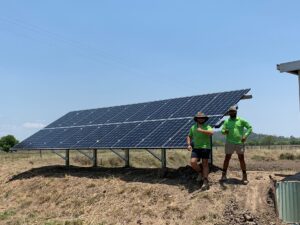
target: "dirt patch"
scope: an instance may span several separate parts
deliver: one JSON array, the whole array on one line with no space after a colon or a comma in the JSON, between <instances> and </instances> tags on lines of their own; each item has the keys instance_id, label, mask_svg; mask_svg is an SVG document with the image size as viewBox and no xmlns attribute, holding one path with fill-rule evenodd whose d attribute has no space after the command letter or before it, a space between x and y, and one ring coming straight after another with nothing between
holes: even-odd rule
<instances>
[{"instance_id":1,"label":"dirt patch","mask_svg":"<svg viewBox=\"0 0 300 225\"><path fill-rule=\"evenodd\" d=\"M250 171L248 175L251 182L247 185L243 185L240 180L242 175L238 168L231 165L228 175L228 182L220 183L221 172L218 167L213 167L209 176L210 182L210 189L204 192L200 191L200 185L196 180L197 174L188 166L168 170L166 176L162 177L160 168L94 168L75 166L67 168L61 165L55 165L62 161L52 157L41 160L37 158L27 158L3 160L0 166L0 224L27 224L58 225L62 224L117 225L146 224L157 225L201 225L258 224L262 225L281 224L276 218L275 209L268 193L270 181L269 175L276 178L277 174L292 174L292 171Z\"/></svg>"}]
</instances>

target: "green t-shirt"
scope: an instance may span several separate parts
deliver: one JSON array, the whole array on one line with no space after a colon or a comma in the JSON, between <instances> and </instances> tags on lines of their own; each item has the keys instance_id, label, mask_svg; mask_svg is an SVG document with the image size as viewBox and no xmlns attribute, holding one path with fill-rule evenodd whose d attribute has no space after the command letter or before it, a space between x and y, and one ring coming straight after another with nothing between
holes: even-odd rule
<instances>
[{"instance_id":1,"label":"green t-shirt","mask_svg":"<svg viewBox=\"0 0 300 225\"><path fill-rule=\"evenodd\" d=\"M194 144L194 148L197 149L202 149L200 148L209 149L211 148L211 143L210 136L197 131L198 125L197 123L190 128L189 136L192 138ZM203 125L201 128L204 130L208 130L209 131L213 130L211 126L207 125Z\"/></svg>"},{"instance_id":2,"label":"green t-shirt","mask_svg":"<svg viewBox=\"0 0 300 225\"><path fill-rule=\"evenodd\" d=\"M248 122L243 119L242 119L239 117L235 118L237 119L232 119L230 118L225 121L222 128L222 134L226 135L226 140L228 143L237 144L242 144L242 139L244 136L247 137L252 133L252 127ZM227 129L228 133L227 136L225 133Z\"/></svg>"}]
</instances>

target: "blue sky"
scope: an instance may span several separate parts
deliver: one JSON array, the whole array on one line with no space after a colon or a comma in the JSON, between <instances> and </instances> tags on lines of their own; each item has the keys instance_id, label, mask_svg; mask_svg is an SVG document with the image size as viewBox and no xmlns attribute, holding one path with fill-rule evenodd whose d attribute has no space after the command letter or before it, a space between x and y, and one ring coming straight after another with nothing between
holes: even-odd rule
<instances>
[{"instance_id":1,"label":"blue sky","mask_svg":"<svg viewBox=\"0 0 300 225\"><path fill-rule=\"evenodd\" d=\"M236 0L222 1L180 1L172 0L131 1L73 1L39 1L35 0L21 1L0 1L0 68L1 88L0 135L12 134L22 140L67 112L73 110L117 105L245 88L251 88L254 99L240 102L240 115L252 123L255 132L288 136L300 136L300 117L298 99L298 84L296 76L279 73L276 69L276 64L300 59L300 48L299 41L300 1L291 1L240 1Z\"/></svg>"}]
</instances>

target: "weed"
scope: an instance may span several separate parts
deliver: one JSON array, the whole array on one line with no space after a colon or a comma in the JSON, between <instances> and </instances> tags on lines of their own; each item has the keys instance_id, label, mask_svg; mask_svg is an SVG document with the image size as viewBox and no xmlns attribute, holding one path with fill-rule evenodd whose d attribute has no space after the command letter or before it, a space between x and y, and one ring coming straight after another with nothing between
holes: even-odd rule
<instances>
[{"instance_id":1,"label":"weed","mask_svg":"<svg viewBox=\"0 0 300 225\"><path fill-rule=\"evenodd\" d=\"M11 210L6 210L8 211L0 212L0 220L5 220L15 215L17 213L15 211Z\"/></svg>"},{"instance_id":2,"label":"weed","mask_svg":"<svg viewBox=\"0 0 300 225\"><path fill-rule=\"evenodd\" d=\"M293 155L295 154L289 153L282 153L281 155L280 153L279 159L282 160L295 160L296 159L300 157L298 156Z\"/></svg>"}]
</instances>

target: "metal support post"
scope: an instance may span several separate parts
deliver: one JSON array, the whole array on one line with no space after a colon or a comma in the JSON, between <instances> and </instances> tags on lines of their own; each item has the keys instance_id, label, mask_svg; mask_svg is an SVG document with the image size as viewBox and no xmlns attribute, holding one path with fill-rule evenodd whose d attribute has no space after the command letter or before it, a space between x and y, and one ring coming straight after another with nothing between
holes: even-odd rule
<instances>
[{"instance_id":1,"label":"metal support post","mask_svg":"<svg viewBox=\"0 0 300 225\"><path fill-rule=\"evenodd\" d=\"M124 152L125 150L125 167L128 167L126 168L130 167L130 156L129 149L125 149Z\"/></svg>"},{"instance_id":2,"label":"metal support post","mask_svg":"<svg viewBox=\"0 0 300 225\"><path fill-rule=\"evenodd\" d=\"M97 159L98 161L97 154L97 149L93 149L93 167L97 167Z\"/></svg>"},{"instance_id":3,"label":"metal support post","mask_svg":"<svg viewBox=\"0 0 300 225\"><path fill-rule=\"evenodd\" d=\"M167 166L166 157L166 149L161 149L161 165L164 170Z\"/></svg>"},{"instance_id":4,"label":"metal support post","mask_svg":"<svg viewBox=\"0 0 300 225\"><path fill-rule=\"evenodd\" d=\"M70 165L69 154L70 150L68 148L65 153L65 166L69 167Z\"/></svg>"}]
</instances>

